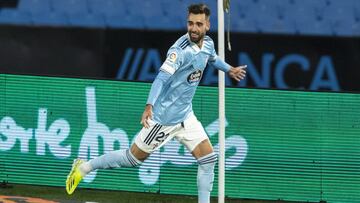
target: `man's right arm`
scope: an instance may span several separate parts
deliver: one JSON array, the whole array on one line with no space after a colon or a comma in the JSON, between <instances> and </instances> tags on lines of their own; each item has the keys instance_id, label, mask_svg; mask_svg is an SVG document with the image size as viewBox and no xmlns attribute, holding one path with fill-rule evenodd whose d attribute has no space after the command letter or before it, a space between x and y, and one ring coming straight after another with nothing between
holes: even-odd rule
<instances>
[{"instance_id":1,"label":"man's right arm","mask_svg":"<svg viewBox=\"0 0 360 203\"><path fill-rule=\"evenodd\" d=\"M163 71L160 71L159 73L152 84L147 101L144 112L141 119L141 124L146 128L150 127L149 126L148 119L152 119L152 108L159 96L164 86L171 76L172 75L168 73Z\"/></svg>"},{"instance_id":2,"label":"man's right arm","mask_svg":"<svg viewBox=\"0 0 360 203\"><path fill-rule=\"evenodd\" d=\"M149 94L145 109L141 119L141 123L145 128L149 128L148 119L152 119L152 108L155 103L157 100L164 86L169 79L183 63L184 59L183 54L181 49L177 47L171 47L167 53L167 57L165 61L160 68L160 71L153 83Z\"/></svg>"},{"instance_id":3,"label":"man's right arm","mask_svg":"<svg viewBox=\"0 0 360 203\"><path fill-rule=\"evenodd\" d=\"M148 97L146 105L147 104L154 105L161 92L163 87L169 79L171 76L172 75L168 73L163 71L159 71L159 73L152 84L150 92Z\"/></svg>"}]
</instances>

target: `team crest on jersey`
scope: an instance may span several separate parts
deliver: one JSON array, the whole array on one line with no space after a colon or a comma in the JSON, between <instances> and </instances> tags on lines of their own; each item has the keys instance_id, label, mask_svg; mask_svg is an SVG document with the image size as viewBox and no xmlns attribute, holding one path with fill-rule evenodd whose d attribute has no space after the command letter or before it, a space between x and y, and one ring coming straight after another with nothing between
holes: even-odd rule
<instances>
[{"instance_id":1,"label":"team crest on jersey","mask_svg":"<svg viewBox=\"0 0 360 203\"><path fill-rule=\"evenodd\" d=\"M202 72L201 70L197 70L193 72L188 76L187 80L190 84L194 83L199 82L202 76Z\"/></svg>"},{"instance_id":2,"label":"team crest on jersey","mask_svg":"<svg viewBox=\"0 0 360 203\"><path fill-rule=\"evenodd\" d=\"M171 52L173 53L170 53L167 59L169 61L173 63L176 61L177 57L177 56L176 52Z\"/></svg>"}]
</instances>

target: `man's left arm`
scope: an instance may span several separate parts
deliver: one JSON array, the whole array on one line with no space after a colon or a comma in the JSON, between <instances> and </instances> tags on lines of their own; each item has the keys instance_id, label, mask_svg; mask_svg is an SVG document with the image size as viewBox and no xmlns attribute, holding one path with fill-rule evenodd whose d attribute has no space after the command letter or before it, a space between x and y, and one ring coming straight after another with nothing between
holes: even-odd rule
<instances>
[{"instance_id":1,"label":"man's left arm","mask_svg":"<svg viewBox=\"0 0 360 203\"><path fill-rule=\"evenodd\" d=\"M217 69L222 71L228 73L229 76L237 81L239 81L245 78L246 74L246 70L247 65L243 65L235 67L232 66L228 64L217 56L210 60L209 59L209 63Z\"/></svg>"}]
</instances>

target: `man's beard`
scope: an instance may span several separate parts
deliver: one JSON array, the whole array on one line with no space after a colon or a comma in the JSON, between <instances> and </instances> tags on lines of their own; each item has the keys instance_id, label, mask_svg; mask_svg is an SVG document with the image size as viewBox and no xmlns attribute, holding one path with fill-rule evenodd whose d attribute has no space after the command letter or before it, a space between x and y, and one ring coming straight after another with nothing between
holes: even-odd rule
<instances>
[{"instance_id":1,"label":"man's beard","mask_svg":"<svg viewBox=\"0 0 360 203\"><path fill-rule=\"evenodd\" d=\"M196 36L198 37L192 37L191 32L188 32L190 39L192 42L197 44L198 43L203 39L204 35L199 33L193 33L198 35Z\"/></svg>"}]
</instances>

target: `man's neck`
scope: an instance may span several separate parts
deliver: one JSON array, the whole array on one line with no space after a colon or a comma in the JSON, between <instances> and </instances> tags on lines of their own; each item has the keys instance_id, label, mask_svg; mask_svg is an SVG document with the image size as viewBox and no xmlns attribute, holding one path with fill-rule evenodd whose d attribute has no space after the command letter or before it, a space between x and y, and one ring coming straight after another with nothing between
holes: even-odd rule
<instances>
[{"instance_id":1,"label":"man's neck","mask_svg":"<svg viewBox=\"0 0 360 203\"><path fill-rule=\"evenodd\" d=\"M203 44L203 39L201 40L197 43L196 43L199 48L201 49Z\"/></svg>"}]
</instances>

